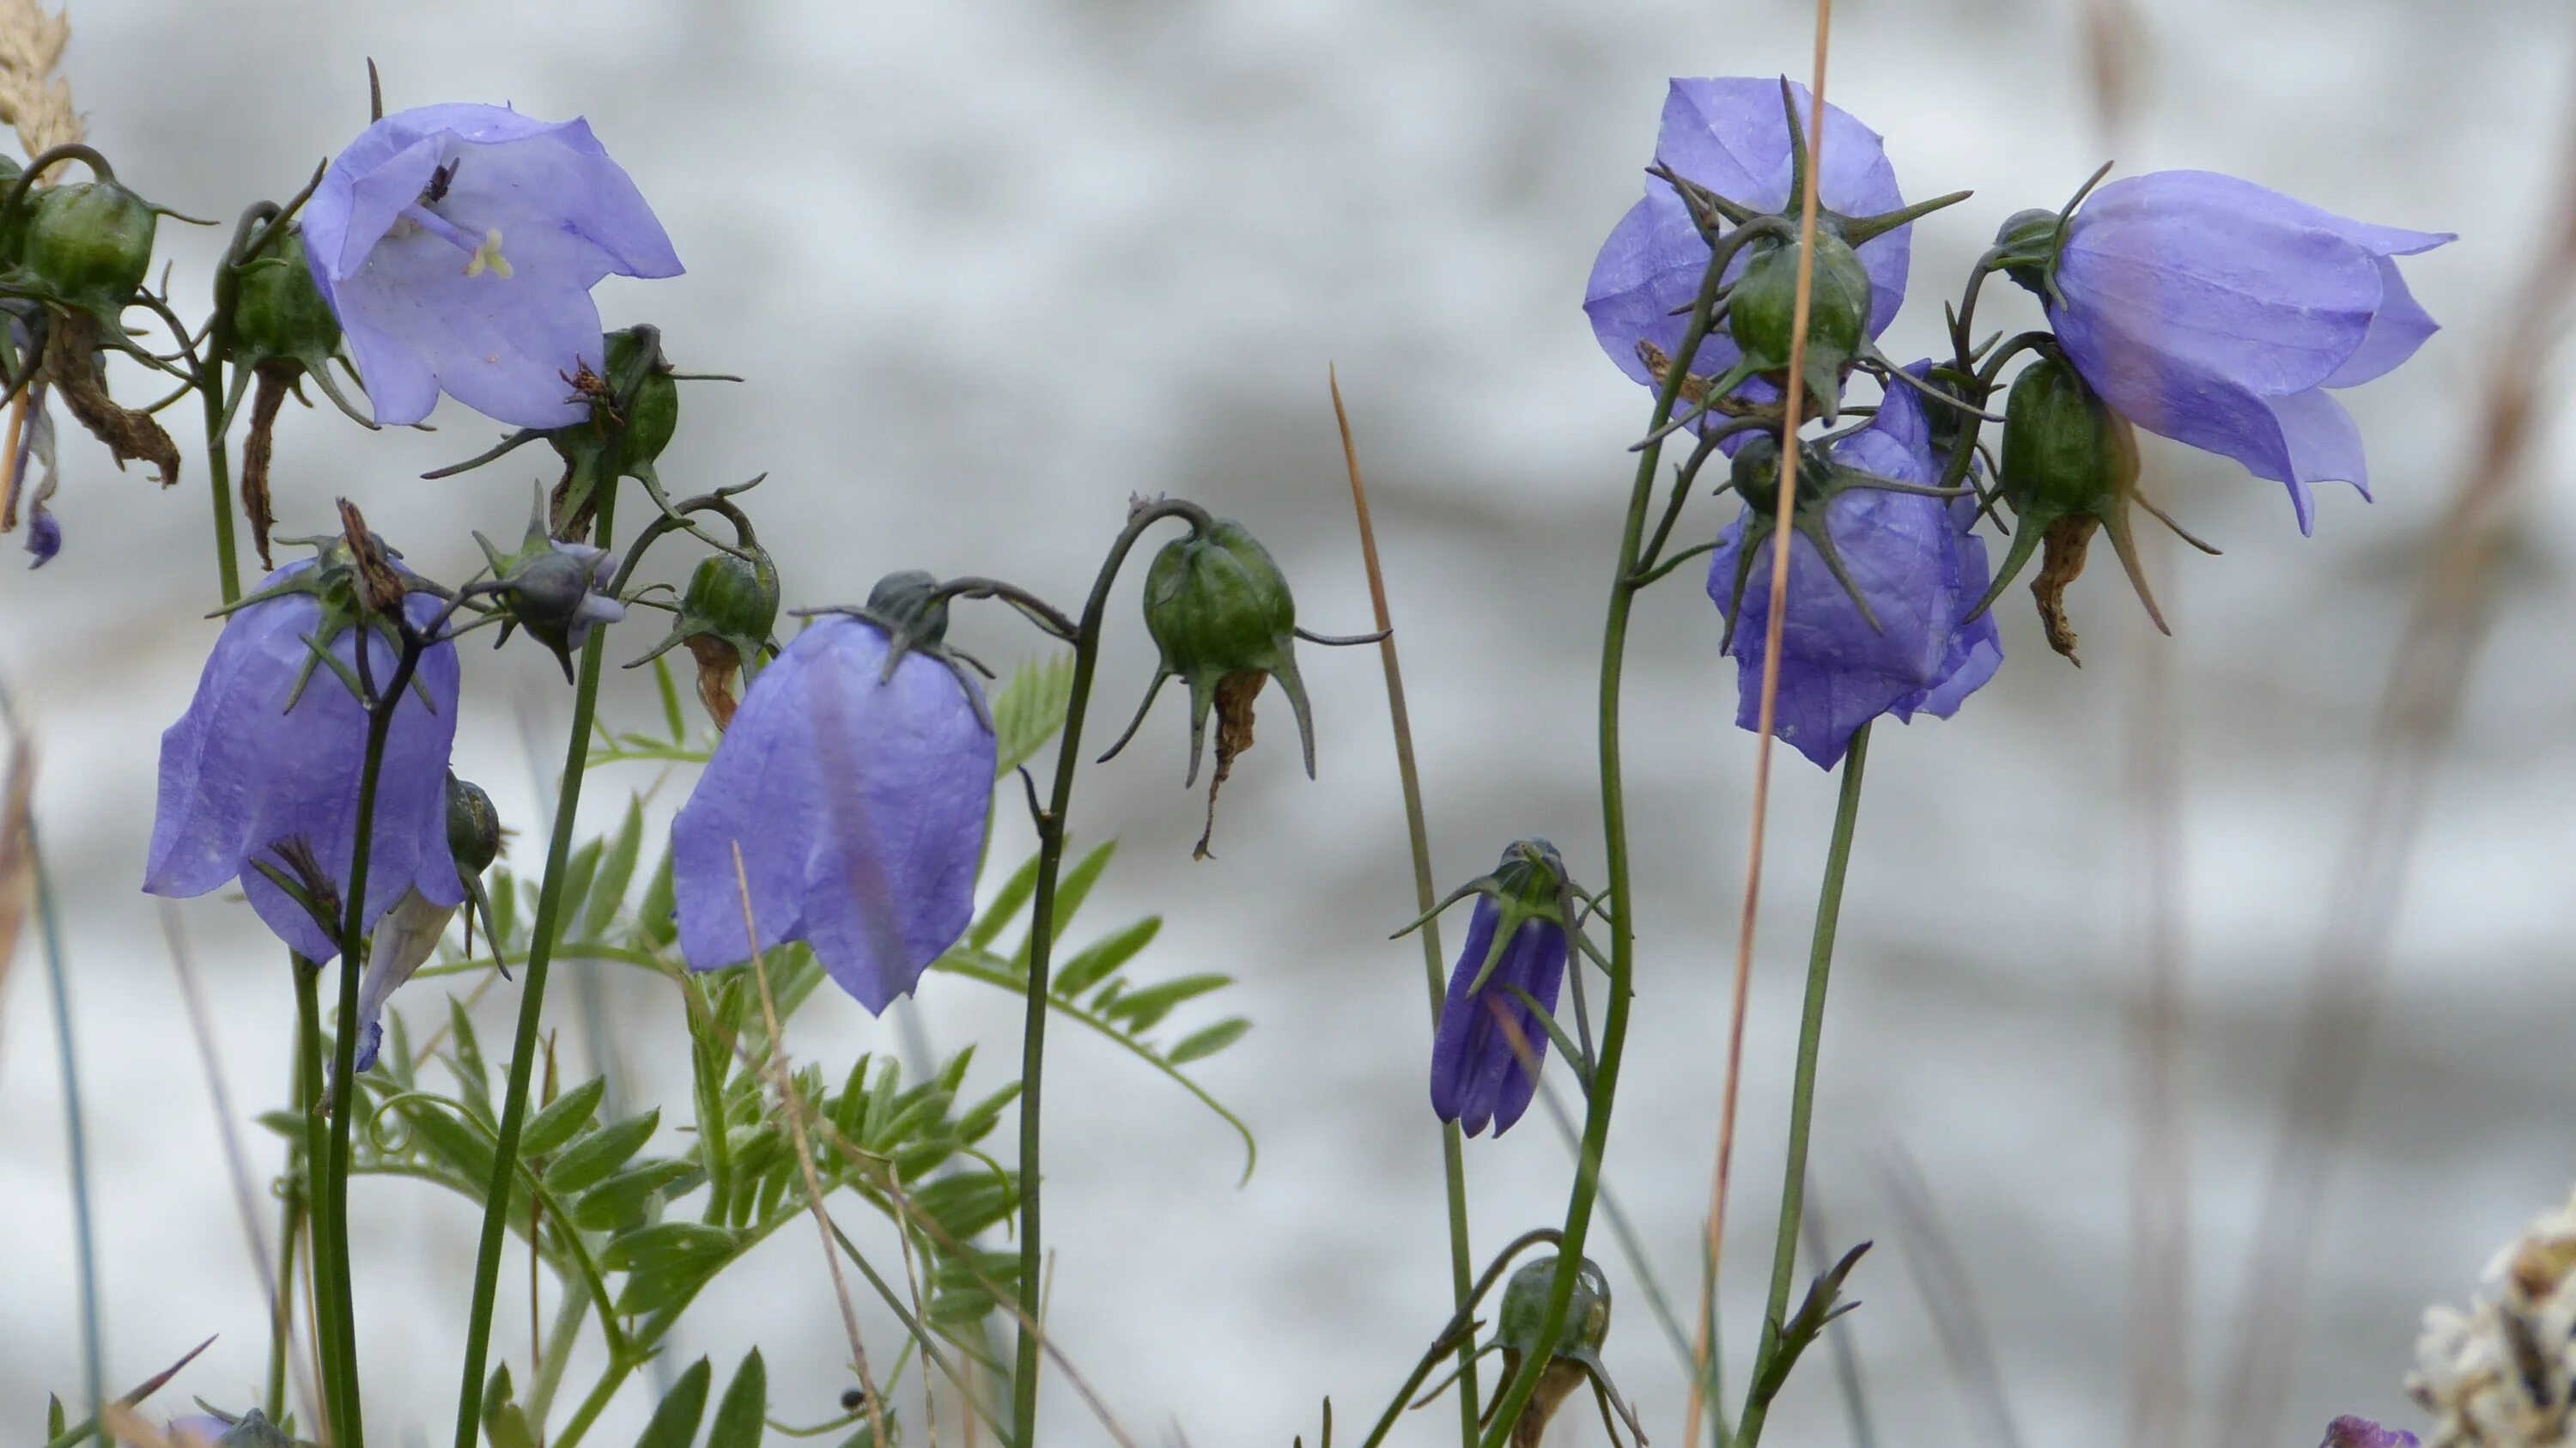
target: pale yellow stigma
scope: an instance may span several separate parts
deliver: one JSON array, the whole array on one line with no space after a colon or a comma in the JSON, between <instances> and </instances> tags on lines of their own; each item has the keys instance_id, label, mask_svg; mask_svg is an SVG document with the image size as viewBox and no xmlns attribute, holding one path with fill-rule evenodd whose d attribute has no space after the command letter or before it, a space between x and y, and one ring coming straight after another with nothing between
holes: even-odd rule
<instances>
[{"instance_id":1,"label":"pale yellow stigma","mask_svg":"<svg viewBox=\"0 0 2576 1448\"><path fill-rule=\"evenodd\" d=\"M472 254L464 273L468 278L482 275L487 269L498 278L509 279L514 275L513 269L502 252L502 232L497 228L487 229L483 242Z\"/></svg>"}]
</instances>

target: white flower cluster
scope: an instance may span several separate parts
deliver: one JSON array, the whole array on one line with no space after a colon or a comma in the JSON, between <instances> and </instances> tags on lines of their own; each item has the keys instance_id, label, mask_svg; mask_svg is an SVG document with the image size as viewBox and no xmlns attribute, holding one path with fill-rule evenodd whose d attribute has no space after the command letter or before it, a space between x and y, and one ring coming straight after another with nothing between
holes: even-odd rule
<instances>
[{"instance_id":1,"label":"white flower cluster","mask_svg":"<svg viewBox=\"0 0 2576 1448\"><path fill-rule=\"evenodd\" d=\"M2576 1386L2576 1199L2535 1219L2491 1264L2485 1276L2499 1289L2494 1297L2477 1301L2465 1312L2439 1305L2427 1311L2408 1390L2436 1419L2427 1442L2434 1448L2547 1448L2571 1444L2571 1386Z\"/></svg>"}]
</instances>

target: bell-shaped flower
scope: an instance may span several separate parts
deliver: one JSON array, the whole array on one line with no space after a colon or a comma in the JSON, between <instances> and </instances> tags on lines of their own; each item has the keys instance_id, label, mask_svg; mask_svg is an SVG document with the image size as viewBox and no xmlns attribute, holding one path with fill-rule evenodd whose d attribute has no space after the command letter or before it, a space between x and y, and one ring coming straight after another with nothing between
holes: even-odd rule
<instances>
[{"instance_id":1,"label":"bell-shaped flower","mask_svg":"<svg viewBox=\"0 0 2576 1448\"><path fill-rule=\"evenodd\" d=\"M832 978L874 1013L912 989L922 971L961 936L970 921L997 760L997 742L977 686L939 650L945 607L927 627L876 609L889 579L865 614L820 617L757 676L673 829L674 884L680 945L690 968L704 971L742 963L753 953L745 917L757 925L759 948L806 941Z\"/></svg>"},{"instance_id":2,"label":"bell-shaped flower","mask_svg":"<svg viewBox=\"0 0 2576 1448\"><path fill-rule=\"evenodd\" d=\"M162 735L156 815L143 888L156 895L188 899L239 881L255 912L294 952L319 963L338 955L337 933L259 867L263 864L297 878L299 860L314 872L303 879L316 898L344 895L354 848L368 717L352 685L363 638L371 677L379 688L392 681L400 650L383 629L355 622L337 564L300 561L274 573L226 620L187 712ZM457 721L459 662L452 642L429 644L409 687L395 705L379 776L362 928L369 929L409 891L449 908L464 898L446 827L448 764ZM431 627L442 606L436 596L414 593L403 604L415 628Z\"/></svg>"},{"instance_id":3,"label":"bell-shaped flower","mask_svg":"<svg viewBox=\"0 0 2576 1448\"><path fill-rule=\"evenodd\" d=\"M565 427L590 415L573 379L607 375L600 320L589 290L609 273L656 279L683 271L664 229L628 176L606 153L583 120L547 123L495 105L441 104L404 111L377 121L337 157L304 211L304 238L314 280L338 317L381 424L408 425L428 416L440 391L499 421L529 428Z\"/></svg>"},{"instance_id":4,"label":"bell-shaped flower","mask_svg":"<svg viewBox=\"0 0 2576 1448\"><path fill-rule=\"evenodd\" d=\"M1583 303L1600 343L1615 364L1639 383L1657 385L1681 343L1713 251L1689 204L1668 180L1656 176L1607 238L1596 259ZM1656 149L1657 165L1717 198L1753 213L1795 213L1804 136L1791 133L1781 82L1767 78L1673 79L1665 104ZM1910 255L1910 223L1884 225L1882 219L1906 207L1880 136L1830 102L1825 112L1819 194L1821 232L1835 243L1848 241L1866 278L1865 335L1873 339L1892 322L1904 298ZM1712 331L1685 365L1693 377L1720 378L1743 358L1737 340L1722 329ZM1813 122L1813 100L1805 86L1787 86L1804 129ZM1728 265L1730 284L1754 261L1755 247L1746 247ZM1765 398L1777 395L1759 382L1748 385Z\"/></svg>"},{"instance_id":5,"label":"bell-shaped flower","mask_svg":"<svg viewBox=\"0 0 2576 1448\"><path fill-rule=\"evenodd\" d=\"M1565 907L1570 894L1559 853L1544 839L1530 839L1508 847L1496 869L1450 898L1473 892L1479 897L1437 1022L1431 1069L1431 1098L1436 1114L1472 1137L1491 1127L1497 1136L1520 1120L1533 1098L1550 1042L1549 1022L1558 1000L1569 955L1570 937Z\"/></svg>"},{"instance_id":6,"label":"bell-shaped flower","mask_svg":"<svg viewBox=\"0 0 2576 1448\"><path fill-rule=\"evenodd\" d=\"M2065 355L2113 408L2141 428L2237 460L2258 476L2288 485L2303 533L2313 527L2312 483L2339 479L2369 493L2362 441L2353 419L2329 391L2375 380L2410 358L2438 326L2410 294L2394 258L2432 250L2456 236L2363 224L2228 175L2177 170L2127 178L2099 187L2060 225L2046 213L2024 213L2006 224L2007 245L2020 233L2026 254L2007 269L2040 295Z\"/></svg>"},{"instance_id":7,"label":"bell-shaped flower","mask_svg":"<svg viewBox=\"0 0 2576 1448\"><path fill-rule=\"evenodd\" d=\"M1949 716L1996 672L2002 659L1998 630L1990 614L1962 622L1987 591L1988 563L1984 542L1969 530L1977 509L1974 496L1942 497L1922 491L1940 482L1926 409L1911 388L1889 390L1870 425L1834 444L1827 455L1809 447L1798 477L1774 734L1824 769L1838 765L1858 728L1883 714ZM1721 537L1711 562L1707 591L1729 620L1726 651L1738 661L1739 727L1757 730L1768 629L1779 450L1766 434L1737 457L1736 480L1748 506Z\"/></svg>"}]
</instances>

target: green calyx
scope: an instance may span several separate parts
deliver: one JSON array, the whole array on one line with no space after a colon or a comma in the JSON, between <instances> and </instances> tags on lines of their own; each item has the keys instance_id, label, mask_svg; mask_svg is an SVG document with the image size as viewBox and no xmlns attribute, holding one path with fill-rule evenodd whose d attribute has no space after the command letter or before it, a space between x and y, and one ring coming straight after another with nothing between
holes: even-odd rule
<instances>
[{"instance_id":1,"label":"green calyx","mask_svg":"<svg viewBox=\"0 0 2576 1448\"><path fill-rule=\"evenodd\" d=\"M663 355L659 328L640 325L603 335L604 376L583 366L578 374L564 379L569 397L589 407L589 418L552 430L521 429L480 455L423 475L429 479L445 478L488 463L534 440L545 440L566 464L552 503L556 533L576 541L586 536L600 489L624 476L641 482L665 516L675 516L657 473L657 460L675 434L679 412L678 375Z\"/></svg>"},{"instance_id":2,"label":"green calyx","mask_svg":"<svg viewBox=\"0 0 2576 1448\"><path fill-rule=\"evenodd\" d=\"M446 828L451 851L461 875L469 878L481 874L498 856L503 836L496 810L487 792L471 782L460 779L451 770L446 783Z\"/></svg>"},{"instance_id":3,"label":"green calyx","mask_svg":"<svg viewBox=\"0 0 2576 1448\"><path fill-rule=\"evenodd\" d=\"M1983 264L1989 270L2002 271L2016 283L2047 301L2062 306L2065 300L2057 285L2058 269L2077 209L2112 167L2107 161L2079 187L2065 205L2054 212L2031 208L2014 213L2003 224Z\"/></svg>"},{"instance_id":4,"label":"green calyx","mask_svg":"<svg viewBox=\"0 0 2576 1448\"><path fill-rule=\"evenodd\" d=\"M571 651L588 636L585 621L595 621L598 608L590 599L610 562L600 550L586 545L560 543L550 532L548 500L541 485L537 490L531 517L518 549L504 554L479 532L473 534L494 578L487 591L499 601L504 618L495 646L505 643L513 627L521 628L555 655L570 681L572 676Z\"/></svg>"},{"instance_id":5,"label":"green calyx","mask_svg":"<svg viewBox=\"0 0 2576 1448\"><path fill-rule=\"evenodd\" d=\"M2063 613L2063 592L2081 572L2093 533L2105 533L2154 625L2170 633L2148 585L2136 547L2131 508L2143 506L2196 548L2215 553L2149 504L2138 491L2140 457L2133 426L2113 409L2053 347L2018 375L2010 389L1998 462L1997 495L2016 515L2012 542L1988 591L1963 622L1981 615L2037 554L2043 562L2033 588L2051 647L2075 662L2077 637Z\"/></svg>"},{"instance_id":6,"label":"green calyx","mask_svg":"<svg viewBox=\"0 0 2576 1448\"><path fill-rule=\"evenodd\" d=\"M1573 882L1556 847L1546 838L1532 837L1515 842L1504 850L1494 870L1455 889L1430 910L1395 933L1395 939L1413 932L1471 894L1492 899L1500 909L1491 944L1470 987L1470 993L1482 990L1509 943L1529 920L1545 921L1565 930L1571 938L1580 938L1577 904L1594 898Z\"/></svg>"},{"instance_id":7,"label":"green calyx","mask_svg":"<svg viewBox=\"0 0 2576 1448\"><path fill-rule=\"evenodd\" d=\"M1571 1303L1555 1342L1544 1347L1549 1357L1571 1360L1596 1369L1610 1327L1611 1299L1605 1276L1596 1263L1586 1258L1579 1269ZM1526 1354L1542 1350L1540 1333L1559 1258L1553 1254L1531 1260L1516 1270L1507 1284L1498 1316L1496 1342L1502 1347Z\"/></svg>"},{"instance_id":8,"label":"green calyx","mask_svg":"<svg viewBox=\"0 0 2576 1448\"><path fill-rule=\"evenodd\" d=\"M291 227L258 257L237 267L237 289L231 321L233 355L246 367L272 360L292 360L315 372L339 349L342 333L335 314L311 278L301 227Z\"/></svg>"},{"instance_id":9,"label":"green calyx","mask_svg":"<svg viewBox=\"0 0 2576 1448\"><path fill-rule=\"evenodd\" d=\"M0 220L0 240L5 240L13 267L0 281L0 289L91 316L111 335L122 336L118 318L147 277L155 241L159 209L110 178L29 189L12 215Z\"/></svg>"},{"instance_id":10,"label":"green calyx","mask_svg":"<svg viewBox=\"0 0 2576 1448\"><path fill-rule=\"evenodd\" d=\"M694 567L669 633L629 668L642 664L680 644L714 641L729 649L734 663L755 662L772 650L771 637L782 602L778 573L768 553L746 540L742 545L752 557L720 553L707 556Z\"/></svg>"},{"instance_id":11,"label":"green calyx","mask_svg":"<svg viewBox=\"0 0 2576 1448\"><path fill-rule=\"evenodd\" d=\"M283 597L302 594L314 598L320 609L320 620L305 640L308 653L281 713L293 710L318 667L327 666L362 704L369 702L365 683L353 668L329 653L331 645L350 628L363 623L390 646L400 647L402 634L395 619L365 606L365 584L357 557L342 534L278 540L313 547L317 553L313 563L211 612L208 617L221 617ZM407 571L396 569L396 573L411 592L436 591ZM411 687L424 706L435 709L424 682L415 676ZM376 548L389 560L400 556L377 539Z\"/></svg>"},{"instance_id":12,"label":"green calyx","mask_svg":"<svg viewBox=\"0 0 2576 1448\"><path fill-rule=\"evenodd\" d=\"M1821 229L1815 240L1802 377L1820 419L1830 425L1840 413L1842 383L1854 364L1873 350L1867 333L1873 301L1871 279L1850 243ZM1785 388L1795 347L1797 282L1803 248L1795 241L1766 245L1757 243L1754 256L1729 291L1728 329L1742 352L1742 360L1716 391L1729 392L1745 377L1761 377Z\"/></svg>"},{"instance_id":13,"label":"green calyx","mask_svg":"<svg viewBox=\"0 0 2576 1448\"><path fill-rule=\"evenodd\" d=\"M1142 602L1146 625L1160 652L1159 669L1128 731L1109 752L1113 755L1132 736L1165 682L1178 677L1190 692L1191 738L1188 784L1195 784L1203 754L1207 720L1212 710L1220 714L1220 771L1232 754L1249 745L1250 700L1266 678L1278 680L1296 717L1307 774L1314 776L1315 762L1309 705L1294 653L1296 624L1294 602L1284 575L1263 547L1240 523L1222 519L1163 546L1148 569ZM1231 748L1227 731L1242 730Z\"/></svg>"}]
</instances>

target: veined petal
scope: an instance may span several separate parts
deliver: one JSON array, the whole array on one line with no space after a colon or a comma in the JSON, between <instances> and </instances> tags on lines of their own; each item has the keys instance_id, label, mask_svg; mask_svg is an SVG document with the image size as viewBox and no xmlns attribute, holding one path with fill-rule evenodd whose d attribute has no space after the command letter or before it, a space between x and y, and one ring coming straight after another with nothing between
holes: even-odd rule
<instances>
[{"instance_id":1,"label":"veined petal","mask_svg":"<svg viewBox=\"0 0 2576 1448\"><path fill-rule=\"evenodd\" d=\"M2440 326L2415 300L2395 263L2383 257L2377 261L2382 283L2382 299L2364 341L2322 385L2337 388L2353 386L2378 378L2409 359Z\"/></svg>"},{"instance_id":2,"label":"veined petal","mask_svg":"<svg viewBox=\"0 0 2576 1448\"><path fill-rule=\"evenodd\" d=\"M800 928L805 864L820 814L806 676L819 649L811 628L756 677L703 775L673 823L674 885L680 944L688 967L701 972L741 963L751 957L743 882L748 881L748 909L765 950ZM739 880L733 855L737 847L743 858Z\"/></svg>"},{"instance_id":3,"label":"veined petal","mask_svg":"<svg viewBox=\"0 0 2576 1448\"><path fill-rule=\"evenodd\" d=\"M605 365L598 311L586 289L542 286L489 272L467 277L462 255L439 238L418 232L389 238L372 253L363 272L342 281L341 314L373 393L369 357L406 354L452 396L496 420L522 427L561 428L588 416L567 379L584 367L603 373ZM380 407L379 422L395 422Z\"/></svg>"}]
</instances>

